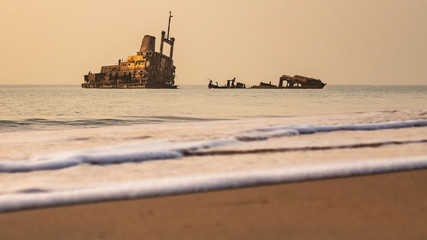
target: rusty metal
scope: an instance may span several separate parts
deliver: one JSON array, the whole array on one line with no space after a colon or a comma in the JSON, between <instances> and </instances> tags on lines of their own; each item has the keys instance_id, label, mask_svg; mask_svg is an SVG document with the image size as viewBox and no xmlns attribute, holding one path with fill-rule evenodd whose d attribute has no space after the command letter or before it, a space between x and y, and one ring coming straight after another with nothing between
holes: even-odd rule
<instances>
[{"instance_id":1,"label":"rusty metal","mask_svg":"<svg viewBox=\"0 0 427 240\"><path fill-rule=\"evenodd\" d=\"M255 89L259 88L264 89L274 89L279 88L275 85L271 84L271 80L269 83L260 82L260 84L258 85L252 86L251 88Z\"/></svg>"},{"instance_id":2,"label":"rusty metal","mask_svg":"<svg viewBox=\"0 0 427 240\"><path fill-rule=\"evenodd\" d=\"M156 39L154 36L146 35L144 37L141 44L140 50L135 56L129 56L127 61L119 60L117 65L103 66L98 74L89 72L87 75L84 75L84 83L82 83L82 88L169 88L176 89L178 85L175 85L175 72L176 68L173 62L173 55L175 38L169 38L170 24L172 16L170 11L167 37L165 37L165 32L161 31L161 39L160 52L155 52L155 43ZM163 55L163 44L165 43L170 45L170 52L169 56Z\"/></svg>"},{"instance_id":3,"label":"rusty metal","mask_svg":"<svg viewBox=\"0 0 427 240\"><path fill-rule=\"evenodd\" d=\"M279 80L279 84L277 86L270 83L266 83L262 82L258 85L253 86L250 88L258 89L256 88L269 89L321 89L327 84L318 79L316 79L299 75L294 75L293 77L288 75L282 75ZM286 85L284 85L284 82L286 82Z\"/></svg>"},{"instance_id":4,"label":"rusty metal","mask_svg":"<svg viewBox=\"0 0 427 240\"><path fill-rule=\"evenodd\" d=\"M245 84L240 82L236 82L236 78L234 78L230 80L227 80L227 84L223 86L219 86L217 81L215 86L212 80L209 79L208 89L209 88L223 88L221 89L227 88L229 89L234 88L238 88L243 89L241 88L246 88L246 86Z\"/></svg>"}]
</instances>

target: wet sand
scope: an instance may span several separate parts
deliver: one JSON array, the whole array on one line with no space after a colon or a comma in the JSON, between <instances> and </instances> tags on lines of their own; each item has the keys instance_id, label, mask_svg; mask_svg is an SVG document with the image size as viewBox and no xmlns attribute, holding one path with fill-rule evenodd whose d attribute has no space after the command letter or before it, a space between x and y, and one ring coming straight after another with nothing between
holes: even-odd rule
<instances>
[{"instance_id":1,"label":"wet sand","mask_svg":"<svg viewBox=\"0 0 427 240\"><path fill-rule=\"evenodd\" d=\"M42 239L46 240L53 239L427 239L427 170L414 171L307 182L256 187L231 190L145 199L109 202L6 213L0 214L0 239Z\"/></svg>"}]
</instances>

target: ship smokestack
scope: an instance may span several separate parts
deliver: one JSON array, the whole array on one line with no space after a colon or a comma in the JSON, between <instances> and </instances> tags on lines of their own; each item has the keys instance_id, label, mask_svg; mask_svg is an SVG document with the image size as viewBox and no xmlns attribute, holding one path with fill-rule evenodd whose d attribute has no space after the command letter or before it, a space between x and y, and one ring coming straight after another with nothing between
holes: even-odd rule
<instances>
[{"instance_id":1,"label":"ship smokestack","mask_svg":"<svg viewBox=\"0 0 427 240\"><path fill-rule=\"evenodd\" d=\"M155 51L155 42L156 38L154 36L146 35L145 35L142 41L141 45L140 52Z\"/></svg>"}]
</instances>

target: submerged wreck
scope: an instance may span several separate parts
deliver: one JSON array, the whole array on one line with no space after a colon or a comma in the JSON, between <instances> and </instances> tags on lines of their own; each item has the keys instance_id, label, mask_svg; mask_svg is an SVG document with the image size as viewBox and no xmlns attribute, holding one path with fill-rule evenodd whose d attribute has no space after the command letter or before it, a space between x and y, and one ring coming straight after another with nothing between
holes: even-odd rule
<instances>
[{"instance_id":1,"label":"submerged wreck","mask_svg":"<svg viewBox=\"0 0 427 240\"><path fill-rule=\"evenodd\" d=\"M145 35L142 41L140 49L135 56L129 56L126 62L119 60L117 65L102 66L100 73L92 73L90 72L86 75L84 75L84 82L81 86L84 88L173 88L178 88L175 84L175 70L176 68L173 63L173 55L175 39L174 37L169 38L171 18L173 17L170 12L169 18L168 31L166 36L165 30L161 32L160 51L156 53L155 46L156 38L153 36ZM171 45L169 57L163 54L163 49L164 43Z\"/></svg>"},{"instance_id":2,"label":"submerged wreck","mask_svg":"<svg viewBox=\"0 0 427 240\"><path fill-rule=\"evenodd\" d=\"M254 89L259 88L264 88L262 89L266 88L268 89L269 88L278 88L277 85L275 85L271 84L271 80L269 83L260 82L260 84L259 85L255 85L250 88Z\"/></svg>"},{"instance_id":3,"label":"submerged wreck","mask_svg":"<svg viewBox=\"0 0 427 240\"><path fill-rule=\"evenodd\" d=\"M215 86L212 80L209 79L208 89L215 88L246 88L246 86L245 84L240 82L236 82L236 78L234 78L230 80L227 80L227 84L223 86L219 86L217 81Z\"/></svg>"},{"instance_id":4,"label":"submerged wreck","mask_svg":"<svg viewBox=\"0 0 427 240\"><path fill-rule=\"evenodd\" d=\"M279 80L279 84L278 85L274 85L270 83L267 83L261 82L260 85L256 85L251 87L252 88L275 89L284 89L282 88L289 89L321 89L327 84L318 79L316 79L299 75L291 76L286 75L282 75ZM285 81L287 83L284 85Z\"/></svg>"}]
</instances>

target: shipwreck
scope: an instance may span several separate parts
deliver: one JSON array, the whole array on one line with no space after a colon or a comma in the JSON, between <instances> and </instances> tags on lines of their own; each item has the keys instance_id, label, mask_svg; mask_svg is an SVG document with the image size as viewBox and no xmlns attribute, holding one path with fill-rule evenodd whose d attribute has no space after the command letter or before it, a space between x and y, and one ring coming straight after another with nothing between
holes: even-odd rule
<instances>
[{"instance_id":1,"label":"shipwreck","mask_svg":"<svg viewBox=\"0 0 427 240\"><path fill-rule=\"evenodd\" d=\"M231 88L246 88L246 86L245 84L240 82L236 82L236 78L234 78L230 80L227 80L227 84L223 86L219 86L217 81L216 84L213 84L213 81L209 79L208 89L217 88L222 88L220 89L226 88L230 89Z\"/></svg>"},{"instance_id":2,"label":"shipwreck","mask_svg":"<svg viewBox=\"0 0 427 240\"><path fill-rule=\"evenodd\" d=\"M327 84L318 79L317 79L300 75L289 76L287 75L282 75L279 80L279 85L274 85L270 83L272 82L266 83L262 82L261 81L259 85L252 86L251 88L275 89L321 89Z\"/></svg>"},{"instance_id":3,"label":"shipwreck","mask_svg":"<svg viewBox=\"0 0 427 240\"><path fill-rule=\"evenodd\" d=\"M178 85L175 85L175 72L176 68L173 62L173 55L175 40L175 38L169 36L170 32L170 26L172 15L170 11L167 36L164 30L161 32L160 51L156 52L155 47L156 43L156 39L154 36L146 35L143 38L140 49L135 56L129 56L126 62L119 60L117 65L102 66L100 73L92 73L90 72L86 75L84 75L84 82L81 86L84 88L165 88L176 89ZM170 44L170 52L169 56L163 55L163 50L164 44Z\"/></svg>"}]
</instances>

